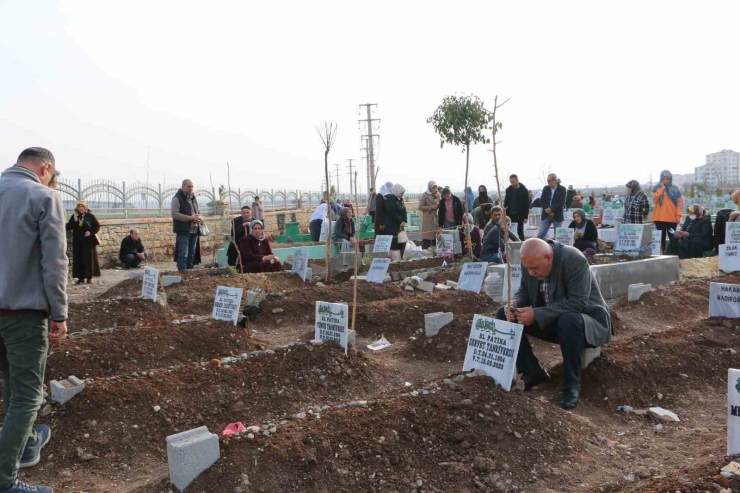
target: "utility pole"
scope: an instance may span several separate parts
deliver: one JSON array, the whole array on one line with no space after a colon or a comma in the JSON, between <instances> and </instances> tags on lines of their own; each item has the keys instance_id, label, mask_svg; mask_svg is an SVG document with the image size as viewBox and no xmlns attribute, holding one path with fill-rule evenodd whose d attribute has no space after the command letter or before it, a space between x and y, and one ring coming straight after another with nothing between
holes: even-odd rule
<instances>
[{"instance_id":1,"label":"utility pole","mask_svg":"<svg viewBox=\"0 0 740 493\"><path fill-rule=\"evenodd\" d=\"M353 170L354 166L353 163L354 159L347 159L348 162L349 160L349 165L348 165L344 167L349 168L350 187L350 191L351 191L355 190L356 186L356 174L353 174ZM353 176L355 180L353 187Z\"/></svg>"},{"instance_id":2,"label":"utility pole","mask_svg":"<svg viewBox=\"0 0 740 493\"><path fill-rule=\"evenodd\" d=\"M339 180L340 174L339 169L341 165L339 164L334 164L334 165L336 169L336 180L337 182L336 193L339 194Z\"/></svg>"},{"instance_id":3,"label":"utility pole","mask_svg":"<svg viewBox=\"0 0 740 493\"><path fill-rule=\"evenodd\" d=\"M359 120L360 124L365 123L367 133L360 138L366 146L362 149L366 151L367 169L367 180L368 194L370 188L374 188L375 172L375 162L376 158L375 153L375 145L374 138L379 138L379 134L373 134L373 122L379 122L381 119L373 119L371 114L373 106L377 107L377 104L368 104L361 104L360 108L365 107L367 116L365 120Z\"/></svg>"}]
</instances>

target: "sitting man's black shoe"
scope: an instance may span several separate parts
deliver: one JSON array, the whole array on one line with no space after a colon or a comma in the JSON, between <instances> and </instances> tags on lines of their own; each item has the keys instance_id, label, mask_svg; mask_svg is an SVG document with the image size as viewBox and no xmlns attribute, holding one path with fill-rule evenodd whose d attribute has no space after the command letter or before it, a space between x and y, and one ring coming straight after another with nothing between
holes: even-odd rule
<instances>
[{"instance_id":1,"label":"sitting man's black shoe","mask_svg":"<svg viewBox=\"0 0 740 493\"><path fill-rule=\"evenodd\" d=\"M579 389L564 389L562 392L561 397L558 403L559 407L566 410L570 410L576 408L578 404L579 400Z\"/></svg>"},{"instance_id":2,"label":"sitting man's black shoe","mask_svg":"<svg viewBox=\"0 0 740 493\"><path fill-rule=\"evenodd\" d=\"M539 369L529 372L523 375L522 379L525 385L525 391L530 391L535 386L549 382L550 376L544 368L540 367Z\"/></svg>"}]
</instances>

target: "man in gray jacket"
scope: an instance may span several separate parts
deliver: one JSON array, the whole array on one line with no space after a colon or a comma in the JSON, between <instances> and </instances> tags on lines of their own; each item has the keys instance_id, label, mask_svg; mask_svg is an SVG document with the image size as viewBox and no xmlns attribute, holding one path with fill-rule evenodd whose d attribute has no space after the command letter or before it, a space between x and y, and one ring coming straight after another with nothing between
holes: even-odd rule
<instances>
[{"instance_id":1,"label":"man in gray jacket","mask_svg":"<svg viewBox=\"0 0 740 493\"><path fill-rule=\"evenodd\" d=\"M37 413L43 401L43 381L49 344L58 344L66 333L67 303L66 289L68 260L66 254L65 212L61 198L49 185L56 174L54 157L47 149L30 147L21 153L16 164L0 174L0 222L4 228L0 240L0 332L3 347L0 354L0 368L3 374L3 397L6 413L0 437L0 493L20 493L24 492L51 493L53 489L43 486L31 486L18 479L19 467L31 467L39 462L41 449L51 439L51 429L45 425L33 428Z\"/></svg>"},{"instance_id":2,"label":"man in gray jacket","mask_svg":"<svg viewBox=\"0 0 740 493\"><path fill-rule=\"evenodd\" d=\"M523 374L526 391L537 385L549 381L549 374L540 364L526 336L533 336L546 341L560 344L563 358L563 393L558 405L565 409L573 409L578 405L581 380L581 362L586 346L599 347L611 340L612 328L609 311L583 254L575 248L552 241L544 241L538 238L530 238L523 243L521 249L522 278L520 287L511 304L515 310L500 308L497 314L497 319L513 321L524 326L524 333L521 340L516 363L518 371Z\"/></svg>"}]
</instances>

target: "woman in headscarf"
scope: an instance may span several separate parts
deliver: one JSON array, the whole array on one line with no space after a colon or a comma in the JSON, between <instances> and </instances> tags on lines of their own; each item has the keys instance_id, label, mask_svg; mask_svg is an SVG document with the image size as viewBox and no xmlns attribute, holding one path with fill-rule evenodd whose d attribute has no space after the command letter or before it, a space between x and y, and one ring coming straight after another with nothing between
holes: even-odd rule
<instances>
[{"instance_id":1,"label":"woman in headscarf","mask_svg":"<svg viewBox=\"0 0 740 493\"><path fill-rule=\"evenodd\" d=\"M665 251L666 237L671 235L668 230L675 230L682 216L682 212L684 208L684 199L679 188L672 183L672 174L667 170L661 171L660 180L652 189L654 205L653 215L652 219L657 229L662 231L661 238L661 251Z\"/></svg>"},{"instance_id":2,"label":"woman in headscarf","mask_svg":"<svg viewBox=\"0 0 740 493\"><path fill-rule=\"evenodd\" d=\"M581 196L577 195L573 197L573 201L571 203L571 207L569 208L576 209L581 209L583 208L583 204Z\"/></svg>"},{"instance_id":3,"label":"woman in headscarf","mask_svg":"<svg viewBox=\"0 0 740 493\"><path fill-rule=\"evenodd\" d=\"M280 260L274 255L270 245L269 239L264 236L264 223L260 220L252 220L250 224L250 233L243 238L240 243L240 252L242 256L243 273L273 272L282 270L282 266Z\"/></svg>"},{"instance_id":4,"label":"woman in headscarf","mask_svg":"<svg viewBox=\"0 0 740 493\"><path fill-rule=\"evenodd\" d=\"M438 210L438 226L440 227L449 228L461 225L463 216L463 207L461 201L457 196L453 195L449 187L445 187L442 192L441 196L440 206Z\"/></svg>"},{"instance_id":5,"label":"woman in headscarf","mask_svg":"<svg viewBox=\"0 0 740 493\"><path fill-rule=\"evenodd\" d=\"M598 241L598 234L597 229L593 221L587 218L584 209L577 209L573 211L573 220L568 227L575 230L574 233L574 247L583 252L584 251L589 248L596 250Z\"/></svg>"},{"instance_id":6,"label":"woman in headscarf","mask_svg":"<svg viewBox=\"0 0 740 493\"><path fill-rule=\"evenodd\" d=\"M385 229L383 234L393 236L390 250L396 250L400 251L402 259L405 248L405 242L399 244L398 237L399 233L404 230L406 225L407 213L403 198L406 189L402 185L397 183L391 186L391 193L385 197Z\"/></svg>"},{"instance_id":7,"label":"woman in headscarf","mask_svg":"<svg viewBox=\"0 0 740 493\"><path fill-rule=\"evenodd\" d=\"M541 201L542 191L540 190L538 191L537 191L531 203L532 208L537 208L541 207Z\"/></svg>"},{"instance_id":8,"label":"woman in headscarf","mask_svg":"<svg viewBox=\"0 0 740 493\"><path fill-rule=\"evenodd\" d=\"M626 185L627 194L624 201L624 209L623 224L643 224L650 212L650 208L648 200L645 194L641 189L639 182L635 180L631 180Z\"/></svg>"},{"instance_id":9,"label":"woman in headscarf","mask_svg":"<svg viewBox=\"0 0 740 493\"><path fill-rule=\"evenodd\" d=\"M471 211L473 207L472 208L475 198L472 189L469 185L465 188L465 192L464 197L468 211ZM462 217L461 220L462 222Z\"/></svg>"},{"instance_id":10,"label":"woman in headscarf","mask_svg":"<svg viewBox=\"0 0 740 493\"><path fill-rule=\"evenodd\" d=\"M698 203L690 206L688 210L689 214L684 223L681 231L675 233L672 242L678 240L678 253L680 258L699 258L703 257L704 253L712 249L712 226L709 214Z\"/></svg>"},{"instance_id":11,"label":"woman in headscarf","mask_svg":"<svg viewBox=\"0 0 740 493\"><path fill-rule=\"evenodd\" d=\"M309 232L311 236L311 241L318 242L320 238L321 230L323 221L327 219L327 215L329 206L326 202L322 202L316 209L311 216L309 220Z\"/></svg>"},{"instance_id":12,"label":"woman in headscarf","mask_svg":"<svg viewBox=\"0 0 740 493\"><path fill-rule=\"evenodd\" d=\"M390 182L386 182L381 188L379 193L375 197L375 208L374 227L375 235L384 235L385 223L386 218L385 209L385 202L386 196L390 194L393 184Z\"/></svg>"},{"instance_id":13,"label":"woman in headscarf","mask_svg":"<svg viewBox=\"0 0 740 493\"><path fill-rule=\"evenodd\" d=\"M467 224L471 224L471 239L473 254L475 259L479 259L481 255L482 239L482 234L478 225L474 224L474 217L469 213L463 217L463 225L458 228L459 236L461 244L463 247L463 255L469 255L469 251L466 246L465 237L465 229Z\"/></svg>"},{"instance_id":14,"label":"woman in headscarf","mask_svg":"<svg viewBox=\"0 0 740 493\"><path fill-rule=\"evenodd\" d=\"M340 243L344 240L349 241L353 246L356 242L355 233L355 224L353 220L353 210L347 207L343 207L340 211L338 216L339 216L335 223L332 239L335 243Z\"/></svg>"},{"instance_id":15,"label":"woman in headscarf","mask_svg":"<svg viewBox=\"0 0 740 493\"><path fill-rule=\"evenodd\" d=\"M436 245L437 215L441 199L441 195L437 183L433 180L428 182L427 190L422 196L419 201L419 210L422 211L422 219L421 223L422 233L422 248L427 249L431 246Z\"/></svg>"},{"instance_id":16,"label":"woman in headscarf","mask_svg":"<svg viewBox=\"0 0 740 493\"><path fill-rule=\"evenodd\" d=\"M468 203L469 212L476 208L485 203L489 203L493 204L493 200L488 194L487 189L484 185L480 185L478 188L479 195L475 199L471 208Z\"/></svg>"},{"instance_id":17,"label":"woman in headscarf","mask_svg":"<svg viewBox=\"0 0 740 493\"><path fill-rule=\"evenodd\" d=\"M66 226L67 231L72 231L72 255L73 277L77 279L77 284L83 283L92 284L92 277L100 277L100 270L97 249L99 242L97 235L101 229L98 221L84 201L79 201L74 212Z\"/></svg>"}]
</instances>

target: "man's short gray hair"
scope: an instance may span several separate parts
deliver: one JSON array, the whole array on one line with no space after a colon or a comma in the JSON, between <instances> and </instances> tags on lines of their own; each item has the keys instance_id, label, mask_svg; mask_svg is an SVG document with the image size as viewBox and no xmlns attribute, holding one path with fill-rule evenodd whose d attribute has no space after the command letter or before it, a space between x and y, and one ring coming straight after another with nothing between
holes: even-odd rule
<instances>
[{"instance_id":1,"label":"man's short gray hair","mask_svg":"<svg viewBox=\"0 0 740 493\"><path fill-rule=\"evenodd\" d=\"M551 173L546 177L549 179L557 180L557 175L555 173Z\"/></svg>"}]
</instances>

